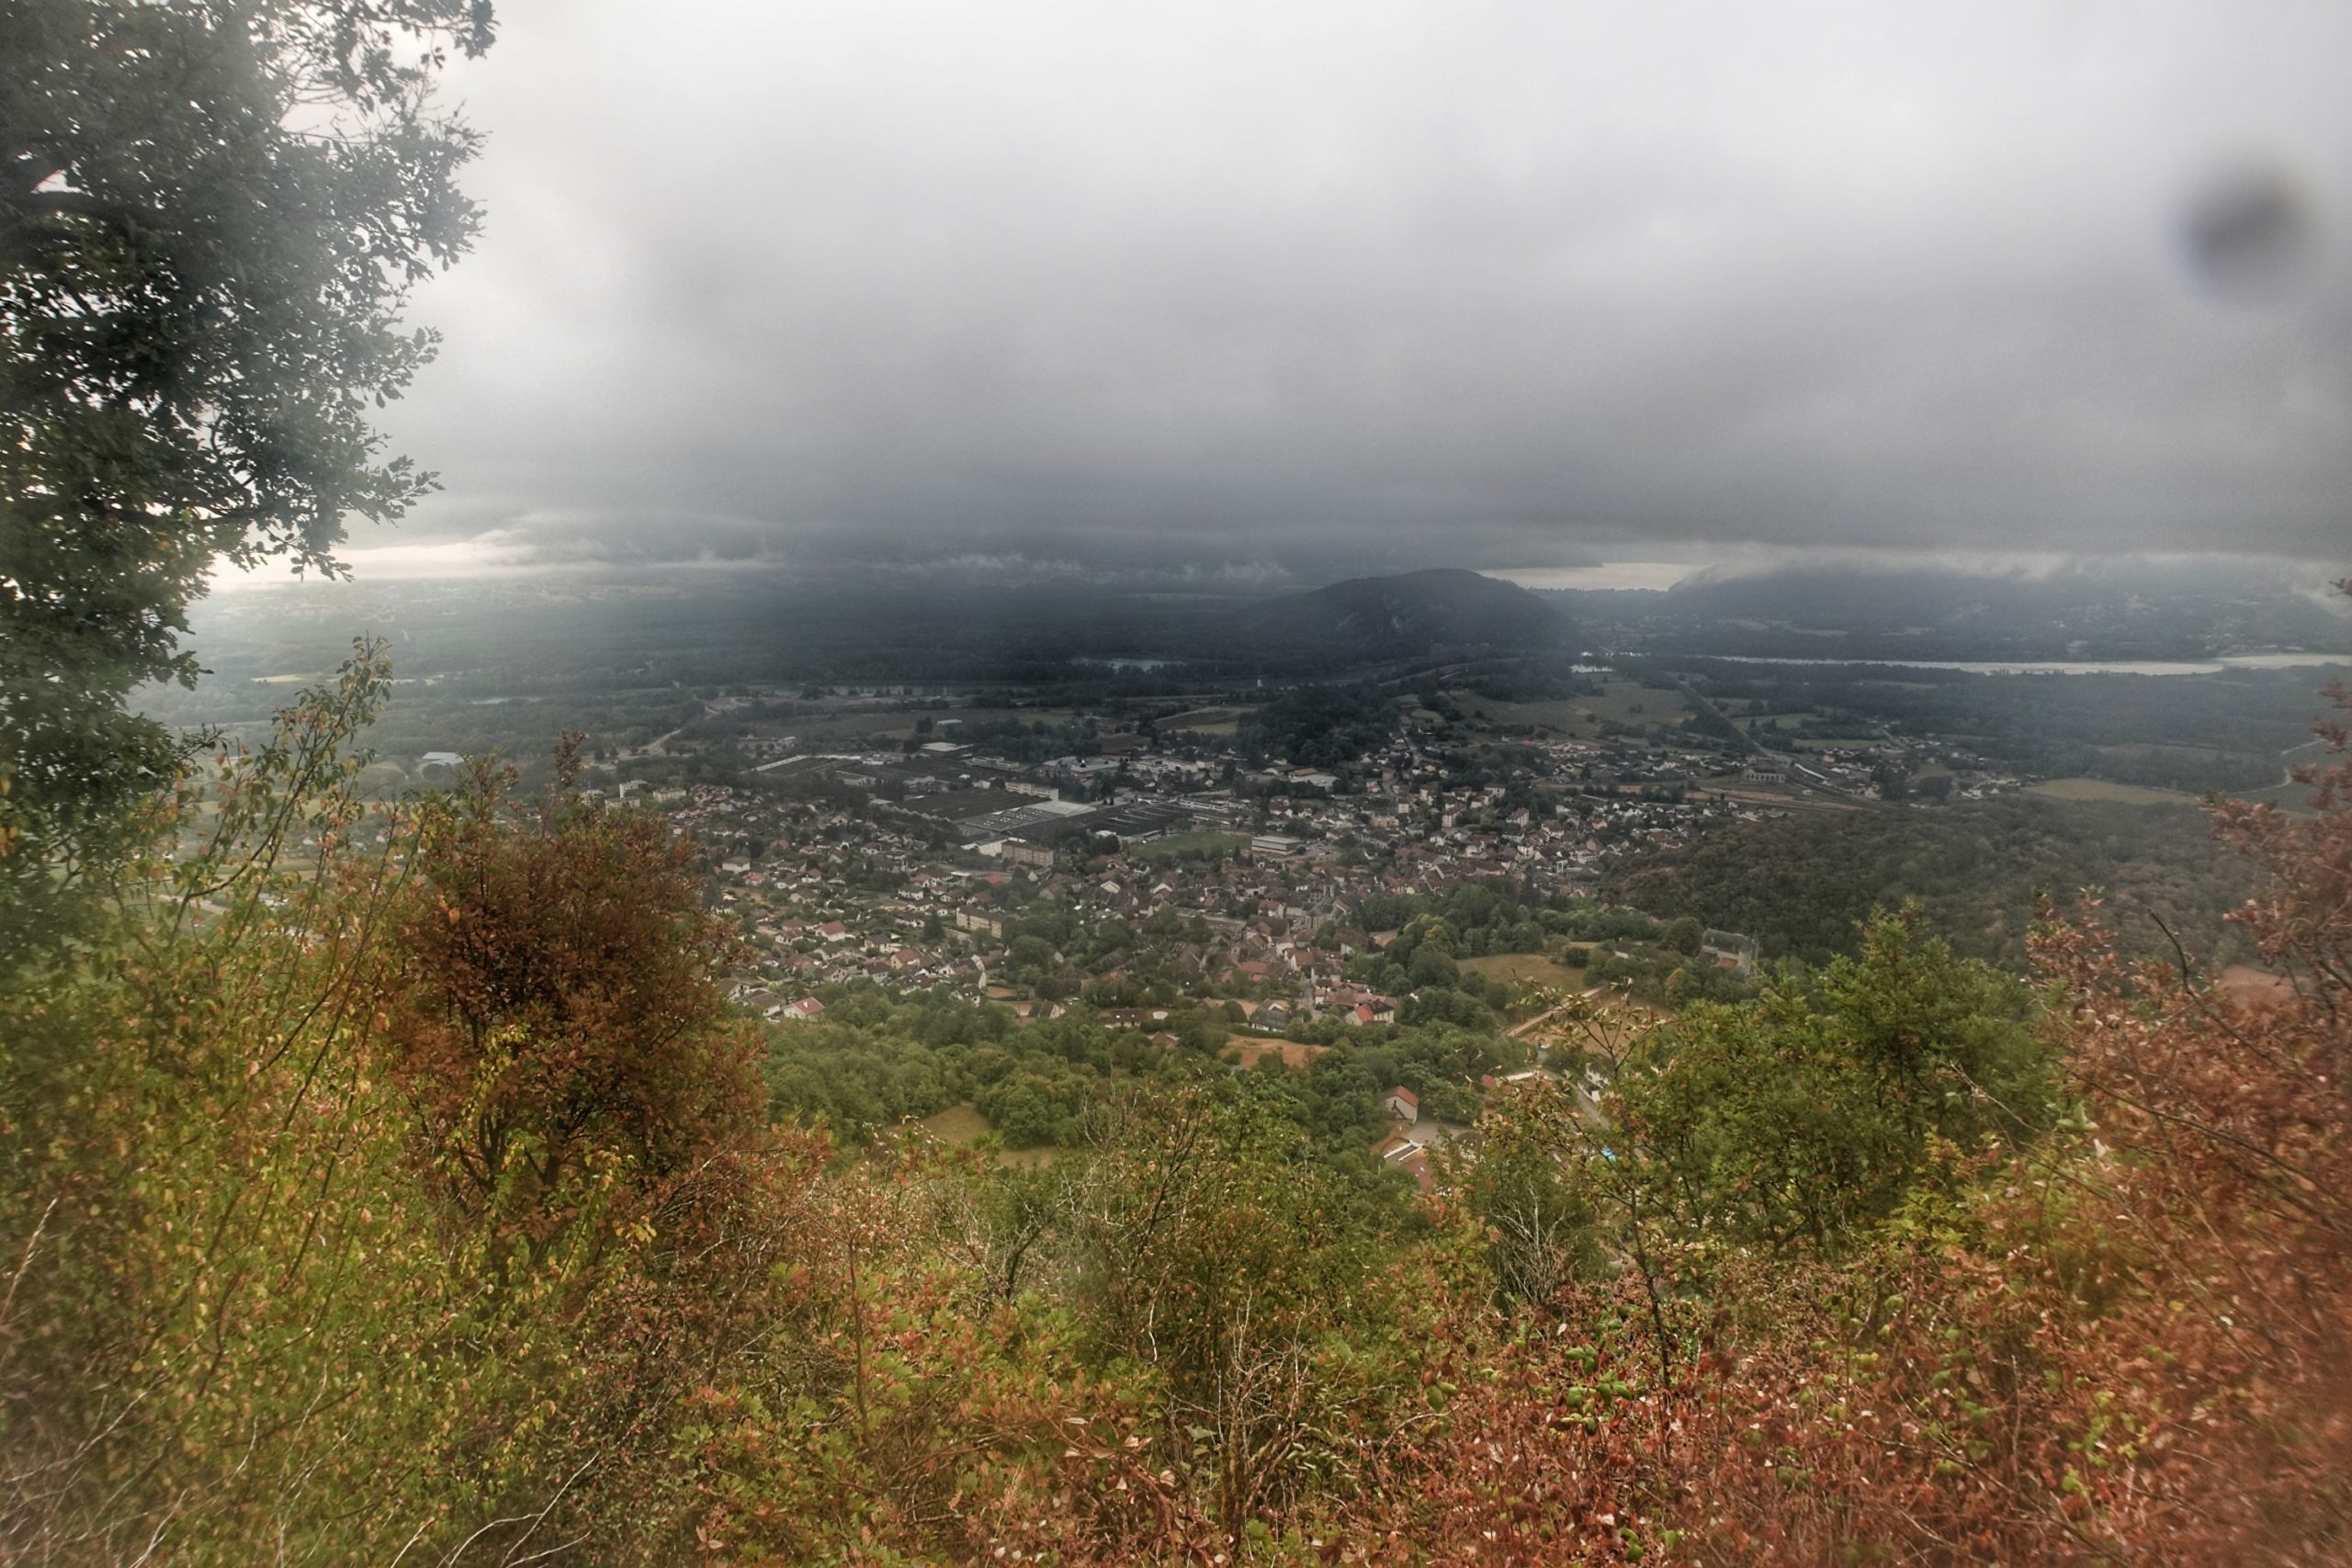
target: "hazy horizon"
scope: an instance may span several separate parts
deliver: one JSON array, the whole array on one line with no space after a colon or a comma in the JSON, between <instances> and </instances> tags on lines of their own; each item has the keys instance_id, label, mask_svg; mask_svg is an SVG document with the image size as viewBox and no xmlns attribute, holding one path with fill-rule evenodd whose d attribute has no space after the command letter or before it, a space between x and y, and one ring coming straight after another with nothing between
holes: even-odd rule
<instances>
[{"instance_id":1,"label":"hazy horizon","mask_svg":"<svg viewBox=\"0 0 2352 1568\"><path fill-rule=\"evenodd\" d=\"M1795 17L1724 7L1213 6L1157 14L1035 3L961 11L906 4L594 7L509 0L497 50L452 70L447 94L490 139L467 184L489 214L478 253L416 301L447 346L384 426L447 487L398 529L350 540L361 570L456 572L560 564L1089 558L1140 545L1244 573L1306 556L1377 568L1442 558L1523 570L1727 547L2096 555L2209 548L2312 560L2340 551L2352 514L2352 98L2340 91L2352 12L2268 6L1820 6Z\"/></svg>"}]
</instances>

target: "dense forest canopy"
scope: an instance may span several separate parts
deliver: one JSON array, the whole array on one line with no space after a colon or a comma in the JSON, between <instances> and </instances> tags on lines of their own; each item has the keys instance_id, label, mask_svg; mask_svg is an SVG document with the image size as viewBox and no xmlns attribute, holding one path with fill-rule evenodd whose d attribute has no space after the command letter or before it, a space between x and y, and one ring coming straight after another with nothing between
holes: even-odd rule
<instances>
[{"instance_id":1,"label":"dense forest canopy","mask_svg":"<svg viewBox=\"0 0 2352 1568\"><path fill-rule=\"evenodd\" d=\"M1820 962L1851 948L1858 925L1872 908L1915 901L1962 953L2022 967L2038 893L2065 898L2093 890L2107 896L2118 931L2134 952L2170 952L2175 937L2202 959L2224 964L2246 953L2245 943L2223 922L2248 890L2244 863L2213 840L2206 816L2192 807L2015 797L1895 812L1797 816L1740 824L1687 845L1622 863L1608 879L1609 894L1661 917L1691 916L1710 926L1755 935L1768 954Z\"/></svg>"}]
</instances>

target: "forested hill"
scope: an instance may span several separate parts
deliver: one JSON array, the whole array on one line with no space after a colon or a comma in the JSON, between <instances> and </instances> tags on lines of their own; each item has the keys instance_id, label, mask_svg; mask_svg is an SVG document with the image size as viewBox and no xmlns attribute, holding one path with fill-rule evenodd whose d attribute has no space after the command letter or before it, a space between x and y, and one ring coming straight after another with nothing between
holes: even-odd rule
<instances>
[{"instance_id":1,"label":"forested hill","mask_svg":"<svg viewBox=\"0 0 2352 1568\"><path fill-rule=\"evenodd\" d=\"M1230 627L1239 642L1273 649L1309 648L1327 655L1363 659L1413 657L1444 648L1484 646L1533 649L1555 649L1566 641L1572 626L1567 618L1537 595L1516 585L1462 569L1433 569L1394 576L1351 580L1252 605L1234 615Z\"/></svg>"},{"instance_id":2,"label":"forested hill","mask_svg":"<svg viewBox=\"0 0 2352 1568\"><path fill-rule=\"evenodd\" d=\"M2203 659L2224 653L2283 648L2334 651L2352 650L2352 620L2301 588L2284 570L2205 561L2191 566L2133 562L2088 564L2049 574L1987 575L1951 570L1892 570L1820 564L1757 575L1703 571L1657 595L1576 596L1611 646L1680 651L1871 660Z\"/></svg>"},{"instance_id":3,"label":"forested hill","mask_svg":"<svg viewBox=\"0 0 2352 1568\"><path fill-rule=\"evenodd\" d=\"M2101 889L2127 950L2169 952L2159 919L2196 955L2211 957L2233 951L2223 916L2249 892L2245 862L2214 843L2206 814L2191 808L2014 796L1939 808L1862 814L1810 814L1753 822L1623 864L1609 879L1609 894L1661 919L1690 915L1708 925L1756 936L1765 955L1818 962L1854 947L1859 923L1873 909L1916 898L1958 953L2022 968L2035 894L2045 891L2064 902L2086 889Z\"/></svg>"}]
</instances>

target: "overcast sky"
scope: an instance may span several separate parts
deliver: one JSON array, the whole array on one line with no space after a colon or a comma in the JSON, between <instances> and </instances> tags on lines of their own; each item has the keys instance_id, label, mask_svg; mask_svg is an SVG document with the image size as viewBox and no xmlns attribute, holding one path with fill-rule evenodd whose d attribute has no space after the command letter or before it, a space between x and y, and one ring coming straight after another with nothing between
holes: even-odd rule
<instances>
[{"instance_id":1,"label":"overcast sky","mask_svg":"<svg viewBox=\"0 0 2352 1568\"><path fill-rule=\"evenodd\" d=\"M1437 558L1540 564L1580 544L1625 558L1690 541L2040 551L2218 547L2352 556L2352 16L2342 0L2053 0L2053 4L1276 3L499 0L499 46L451 83L491 146L469 184L489 209L484 242L416 303L447 346L386 426L448 487L393 535L354 538L378 562L1059 551L1125 540L1235 562L1322 540Z\"/></svg>"}]
</instances>

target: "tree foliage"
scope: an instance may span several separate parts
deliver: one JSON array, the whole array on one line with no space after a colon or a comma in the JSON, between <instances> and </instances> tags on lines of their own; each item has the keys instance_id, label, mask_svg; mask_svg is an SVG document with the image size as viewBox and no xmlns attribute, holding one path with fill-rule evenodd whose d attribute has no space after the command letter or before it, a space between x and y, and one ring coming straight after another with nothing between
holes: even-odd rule
<instances>
[{"instance_id":1,"label":"tree foliage","mask_svg":"<svg viewBox=\"0 0 2352 1568\"><path fill-rule=\"evenodd\" d=\"M481 981L479 947L431 947L400 935L424 908L465 902L449 892L451 851L426 848L414 816L371 814L355 787L366 758L350 744L386 689L380 651L368 649L342 682L288 711L270 746L220 754L139 822L130 892L72 959L23 979L10 998L0 1065L0 1225L15 1262L0 1303L0 1537L11 1562L244 1562L264 1543L295 1560L492 1562L594 1537L643 1558L675 1551L685 1526L662 1443L699 1382L795 1309L797 1283L773 1269L786 1242L823 1234L806 1188L825 1150L791 1131L707 1113L714 1096L748 1083L735 1037L686 999L688 1027L656 1043L628 1032L626 1009L565 1016L559 1045L593 1066L628 1046L691 1088L673 1101L617 1086L592 1117L564 1117L592 1095L476 1075L479 1100L535 1140L529 1202L450 1204L447 1117L413 1025ZM628 867L629 826L554 807L470 823L481 892L523 870L572 867L582 888ZM649 981L710 984L674 968L692 950L656 943L604 950L574 972L625 998ZM541 1018L516 1005L500 1026L530 1045ZM680 921L657 903L641 919L673 935Z\"/></svg>"},{"instance_id":2,"label":"tree foliage","mask_svg":"<svg viewBox=\"0 0 2352 1568\"><path fill-rule=\"evenodd\" d=\"M438 1185L469 1216L496 1215L545 1245L559 1230L600 1159L610 1180L642 1189L675 1177L709 1149L740 1139L764 1120L751 1027L733 1020L714 978L731 951L725 925L703 908L691 845L653 815L608 807L573 794L568 759L551 787L519 807L511 797L512 774L498 763L476 763L458 794L430 798L418 814L413 892L395 912L385 950L390 1071L412 1102Z\"/></svg>"},{"instance_id":3,"label":"tree foliage","mask_svg":"<svg viewBox=\"0 0 2352 1568\"><path fill-rule=\"evenodd\" d=\"M1050 1167L1020 1168L878 1127L851 1147L763 1114L742 1031L714 988L726 954L676 844L655 821L479 770L457 795L371 813L352 742L384 689L373 649L339 688L306 698L261 751L221 754L137 825L138 875L77 956L17 986L0 1063L0 1542L11 1561L427 1562L1060 1562L2060 1564L2337 1562L2351 1526L2352 1248L2343 1076L2352 1049L2352 761L2315 772L2313 816L2224 807L2215 826L2264 876L2239 919L2272 977L2264 989L2213 987L2192 964L2121 957L2091 906L2037 932L2038 990L1952 953L1914 911L1873 917L1850 959L1778 971L1757 998L1659 1017L1600 998L1566 1009L1544 1074L1492 1094L1477 1138L1418 1201L1373 1168L1358 1100L1395 1082L1460 1083L1501 1065L1491 1032L1450 1026L1367 1033L1297 1073L1102 1073ZM1030 1053L1090 1073L1111 1032L855 991L831 1054L779 1052L791 1076L819 1075L888 1039L958 1071Z\"/></svg>"},{"instance_id":4,"label":"tree foliage","mask_svg":"<svg viewBox=\"0 0 2352 1568\"><path fill-rule=\"evenodd\" d=\"M1615 1144L1654 1188L1653 1201L1691 1238L1713 1235L1780 1251L1799 1243L1836 1250L1894 1211L1923 1173L1938 1141L1969 1148L1990 1134L2022 1143L2050 1120L2054 1089L2046 1050L2030 1032L2025 987L1984 964L1956 960L1942 942L1923 932L1917 912L1877 915L1864 929L1859 956L1776 982L1751 1006L1702 1005L1645 1035L1616 1067Z\"/></svg>"},{"instance_id":5,"label":"tree foliage","mask_svg":"<svg viewBox=\"0 0 2352 1568\"><path fill-rule=\"evenodd\" d=\"M9 775L27 860L88 855L129 795L168 782L167 738L120 707L138 682L196 678L194 657L178 647L187 605L219 558L246 567L272 555L328 570L347 515L390 520L432 486L405 458L386 459L368 420L431 356L433 337L398 323L409 289L468 247L477 217L454 183L477 144L463 122L432 108L429 92L449 50L479 54L492 38L487 0L9 0L0 29L0 774Z\"/></svg>"},{"instance_id":6,"label":"tree foliage","mask_svg":"<svg viewBox=\"0 0 2352 1568\"><path fill-rule=\"evenodd\" d=\"M1815 964L1853 950L1855 932L1872 909L1915 901L1960 954L2023 969L2037 890L2065 898L2093 888L2109 896L2123 938L2140 953L2169 949L2160 923L2202 954L2233 945L2224 917L2246 894L2245 867L2211 837L2200 813L2185 806L2142 806L2012 796L1951 806L1867 813L1806 813L1735 825L1677 848L1620 861L1607 874L1609 894L1664 918L1692 917L1706 926L1756 936L1766 957L1793 956Z\"/></svg>"}]
</instances>

